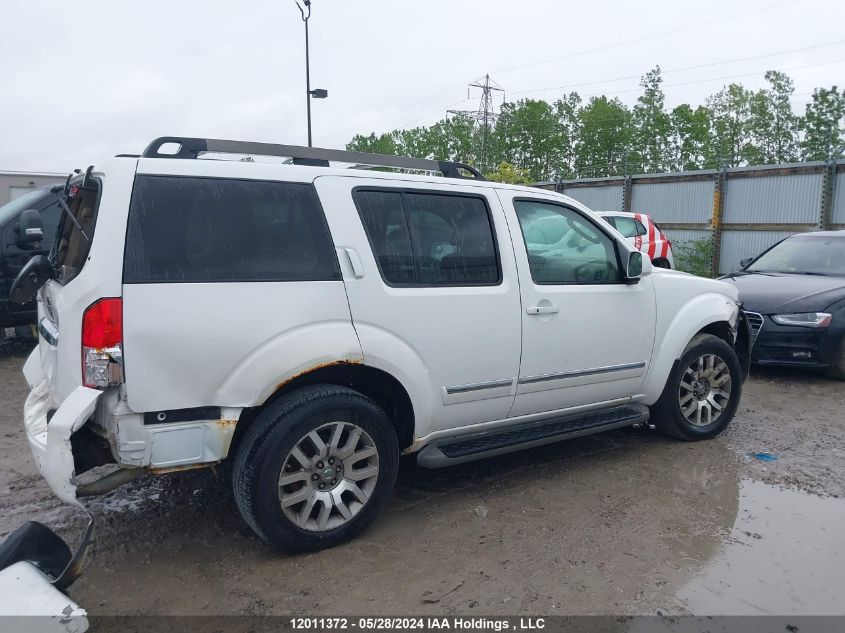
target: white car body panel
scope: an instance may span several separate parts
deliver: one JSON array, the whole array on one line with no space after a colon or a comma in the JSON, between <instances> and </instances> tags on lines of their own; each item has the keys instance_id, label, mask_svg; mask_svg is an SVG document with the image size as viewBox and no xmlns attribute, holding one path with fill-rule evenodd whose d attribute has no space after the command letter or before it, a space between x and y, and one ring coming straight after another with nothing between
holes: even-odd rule
<instances>
[{"instance_id":1,"label":"white car body panel","mask_svg":"<svg viewBox=\"0 0 845 633\"><path fill-rule=\"evenodd\" d=\"M82 507L76 496L76 487L72 480L75 474L70 441L71 435L84 425L94 412L97 402L104 392L82 386L77 386L58 408L48 423L48 412L54 405L49 386L40 364L39 351L36 347L30 355L25 365L24 373L31 389L24 407L24 416L27 438L39 471L57 496L66 503Z\"/></svg>"},{"instance_id":2,"label":"white car body panel","mask_svg":"<svg viewBox=\"0 0 845 633\"><path fill-rule=\"evenodd\" d=\"M520 297L509 234L499 201L492 188L480 188L458 181L413 182L389 178L360 178L322 176L315 180L338 251L354 252L363 267L363 276L347 275L345 281L353 320L361 342L365 363L392 373L399 367L415 373L408 377L412 401L429 403L415 415L415 435L419 436L441 428L449 428L506 417L512 405L520 355ZM491 212L497 238L503 281L495 286L432 287L390 287L382 278L350 192L355 187L465 193L484 196Z\"/></svg>"},{"instance_id":3,"label":"white car body panel","mask_svg":"<svg viewBox=\"0 0 845 633\"><path fill-rule=\"evenodd\" d=\"M65 285L50 280L39 293L39 312L59 333L56 346L43 339L24 369L32 390L25 413L28 436L39 467L58 496L68 503L76 502L69 437L90 419L107 439L120 466L169 470L213 463L226 457L243 408L258 407L292 379L330 364L366 365L390 374L407 391L413 410L412 452L436 438L632 401L650 404L658 400L671 367L693 335L712 322L737 322L736 290L729 284L656 269L646 260L638 284L535 285L531 280L526 249L512 202L515 196L561 202L596 220L596 214L568 197L537 189L469 180L338 169L229 161L121 158L106 161L92 172L104 184L89 258L78 275ZM123 284L123 262L129 203L136 173L315 183L337 255L342 281ZM390 287L382 278L352 196L354 187L393 188L480 195L487 201L495 233L502 278L499 285L447 287ZM81 387L81 331L83 310L103 297L123 297L124 384L103 391ZM208 406L220 407L220 419L145 425L142 414ZM608 225L624 262L635 247ZM555 315L529 315L525 310L546 301L560 309ZM47 410L57 409L47 429Z\"/></svg>"},{"instance_id":4,"label":"white car body panel","mask_svg":"<svg viewBox=\"0 0 845 633\"><path fill-rule=\"evenodd\" d=\"M657 339L651 370L642 385L643 402L650 405L656 402L662 392L665 382L675 360L680 357L684 349L694 335L709 324L724 322L735 328L739 311L737 289L724 282L695 276L678 271L655 268L652 275L655 287L657 302L661 309L657 311L656 327L661 336Z\"/></svg>"},{"instance_id":5,"label":"white car body panel","mask_svg":"<svg viewBox=\"0 0 845 633\"><path fill-rule=\"evenodd\" d=\"M125 284L124 289L124 350L127 400L131 409L137 412L177 409L212 405L242 407L260 404L282 382L317 366L337 361L362 362L361 348L352 325L343 282L339 281L313 282L199 283Z\"/></svg>"},{"instance_id":6,"label":"white car body panel","mask_svg":"<svg viewBox=\"0 0 845 633\"><path fill-rule=\"evenodd\" d=\"M101 179L103 183L95 230L85 266L74 279L64 285L54 280L48 281L38 294L38 319L46 318L59 333L57 346L50 345L43 337L39 337L41 361L54 401L60 403L81 384L81 337L82 317L85 309L97 300L104 297L118 297L122 295L123 243L126 230L127 210L134 180L136 159L111 159L93 167L92 177Z\"/></svg>"},{"instance_id":7,"label":"white car body panel","mask_svg":"<svg viewBox=\"0 0 845 633\"><path fill-rule=\"evenodd\" d=\"M655 301L653 285L647 270L638 284L597 284L593 285L537 284L532 280L525 246L512 202L514 198L546 200L567 205L593 219L598 227L607 227L585 207L571 200L564 201L554 194L499 191L512 230L525 314L522 320L523 344L518 390L511 416L518 416L618 399L637 392L649 365L654 341ZM528 310L535 305L559 311L551 314L529 315ZM630 324L634 314L639 325L636 335L632 336ZM627 250L621 254L627 260Z\"/></svg>"},{"instance_id":8,"label":"white car body panel","mask_svg":"<svg viewBox=\"0 0 845 633\"><path fill-rule=\"evenodd\" d=\"M54 587L49 578L34 565L23 560L0 571L0 617L7 632L17 631L29 633L84 633L89 627L87 612L71 599Z\"/></svg>"}]
</instances>

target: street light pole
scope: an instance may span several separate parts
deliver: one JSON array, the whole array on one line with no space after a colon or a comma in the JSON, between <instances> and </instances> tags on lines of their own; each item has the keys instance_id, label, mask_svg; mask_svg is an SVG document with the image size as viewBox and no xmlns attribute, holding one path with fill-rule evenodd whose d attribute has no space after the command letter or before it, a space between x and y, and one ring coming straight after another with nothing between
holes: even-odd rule
<instances>
[{"instance_id":1,"label":"street light pole","mask_svg":"<svg viewBox=\"0 0 845 633\"><path fill-rule=\"evenodd\" d=\"M311 107L310 102L311 98L317 98L322 99L327 97L327 91L323 89L319 89L311 90L310 83L310 59L309 36L309 28L308 24L311 13L311 0L294 0L300 11L305 28L305 47L306 69L306 91L307 113L307 131L308 147L312 147L312 138Z\"/></svg>"}]
</instances>

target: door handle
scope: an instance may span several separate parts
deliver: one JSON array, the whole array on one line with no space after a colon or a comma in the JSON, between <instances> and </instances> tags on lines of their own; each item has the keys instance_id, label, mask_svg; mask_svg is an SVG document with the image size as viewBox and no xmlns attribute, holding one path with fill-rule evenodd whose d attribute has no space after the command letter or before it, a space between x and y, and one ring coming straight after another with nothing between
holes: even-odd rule
<instances>
[{"instance_id":1,"label":"door handle","mask_svg":"<svg viewBox=\"0 0 845 633\"><path fill-rule=\"evenodd\" d=\"M535 306L526 308L526 314L531 315L553 314L557 314L560 310L554 306Z\"/></svg>"}]
</instances>

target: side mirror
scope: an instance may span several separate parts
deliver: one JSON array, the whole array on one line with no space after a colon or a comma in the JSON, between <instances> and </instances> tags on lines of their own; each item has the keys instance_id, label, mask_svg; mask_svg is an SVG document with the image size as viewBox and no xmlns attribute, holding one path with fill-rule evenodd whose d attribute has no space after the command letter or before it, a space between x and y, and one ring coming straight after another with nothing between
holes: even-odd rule
<instances>
[{"instance_id":1,"label":"side mirror","mask_svg":"<svg viewBox=\"0 0 845 633\"><path fill-rule=\"evenodd\" d=\"M33 257L25 264L12 284L9 295L9 299L13 302L22 305L26 304L34 298L37 292L43 285L48 280L53 276L53 267L45 255L38 255Z\"/></svg>"},{"instance_id":2,"label":"side mirror","mask_svg":"<svg viewBox=\"0 0 845 633\"><path fill-rule=\"evenodd\" d=\"M744 269L754 261L754 257L747 257L740 260L740 269Z\"/></svg>"},{"instance_id":3,"label":"side mirror","mask_svg":"<svg viewBox=\"0 0 845 633\"><path fill-rule=\"evenodd\" d=\"M21 213L18 224L18 234L16 240L17 246L22 249L32 249L44 238L44 230L43 221L40 212L34 209L27 209Z\"/></svg>"},{"instance_id":4,"label":"side mirror","mask_svg":"<svg viewBox=\"0 0 845 633\"><path fill-rule=\"evenodd\" d=\"M641 252L637 251L633 251L629 253L625 274L627 283L637 283L643 272L643 257Z\"/></svg>"}]
</instances>

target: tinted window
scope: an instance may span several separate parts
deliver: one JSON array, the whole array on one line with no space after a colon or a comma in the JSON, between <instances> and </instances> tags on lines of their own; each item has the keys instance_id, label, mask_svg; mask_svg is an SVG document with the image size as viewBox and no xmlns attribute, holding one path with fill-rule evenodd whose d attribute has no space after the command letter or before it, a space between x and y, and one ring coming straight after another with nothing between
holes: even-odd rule
<instances>
[{"instance_id":1,"label":"tinted window","mask_svg":"<svg viewBox=\"0 0 845 633\"><path fill-rule=\"evenodd\" d=\"M341 278L334 250L316 194L311 185L286 183L182 177L138 176L135 182L129 216L124 264L124 281L128 283L165 282L266 281L324 280Z\"/></svg>"},{"instance_id":2,"label":"tinted window","mask_svg":"<svg viewBox=\"0 0 845 633\"><path fill-rule=\"evenodd\" d=\"M500 283L500 271L489 212L483 199L471 196L384 191L356 191L354 198L383 278L388 284L426 286L449 285L487 285Z\"/></svg>"},{"instance_id":3,"label":"tinted window","mask_svg":"<svg viewBox=\"0 0 845 633\"><path fill-rule=\"evenodd\" d=\"M615 242L590 221L573 210L563 206L537 201L515 201L514 205L526 245L532 279L539 284L596 283L613 283L621 280L620 270Z\"/></svg>"}]
</instances>

